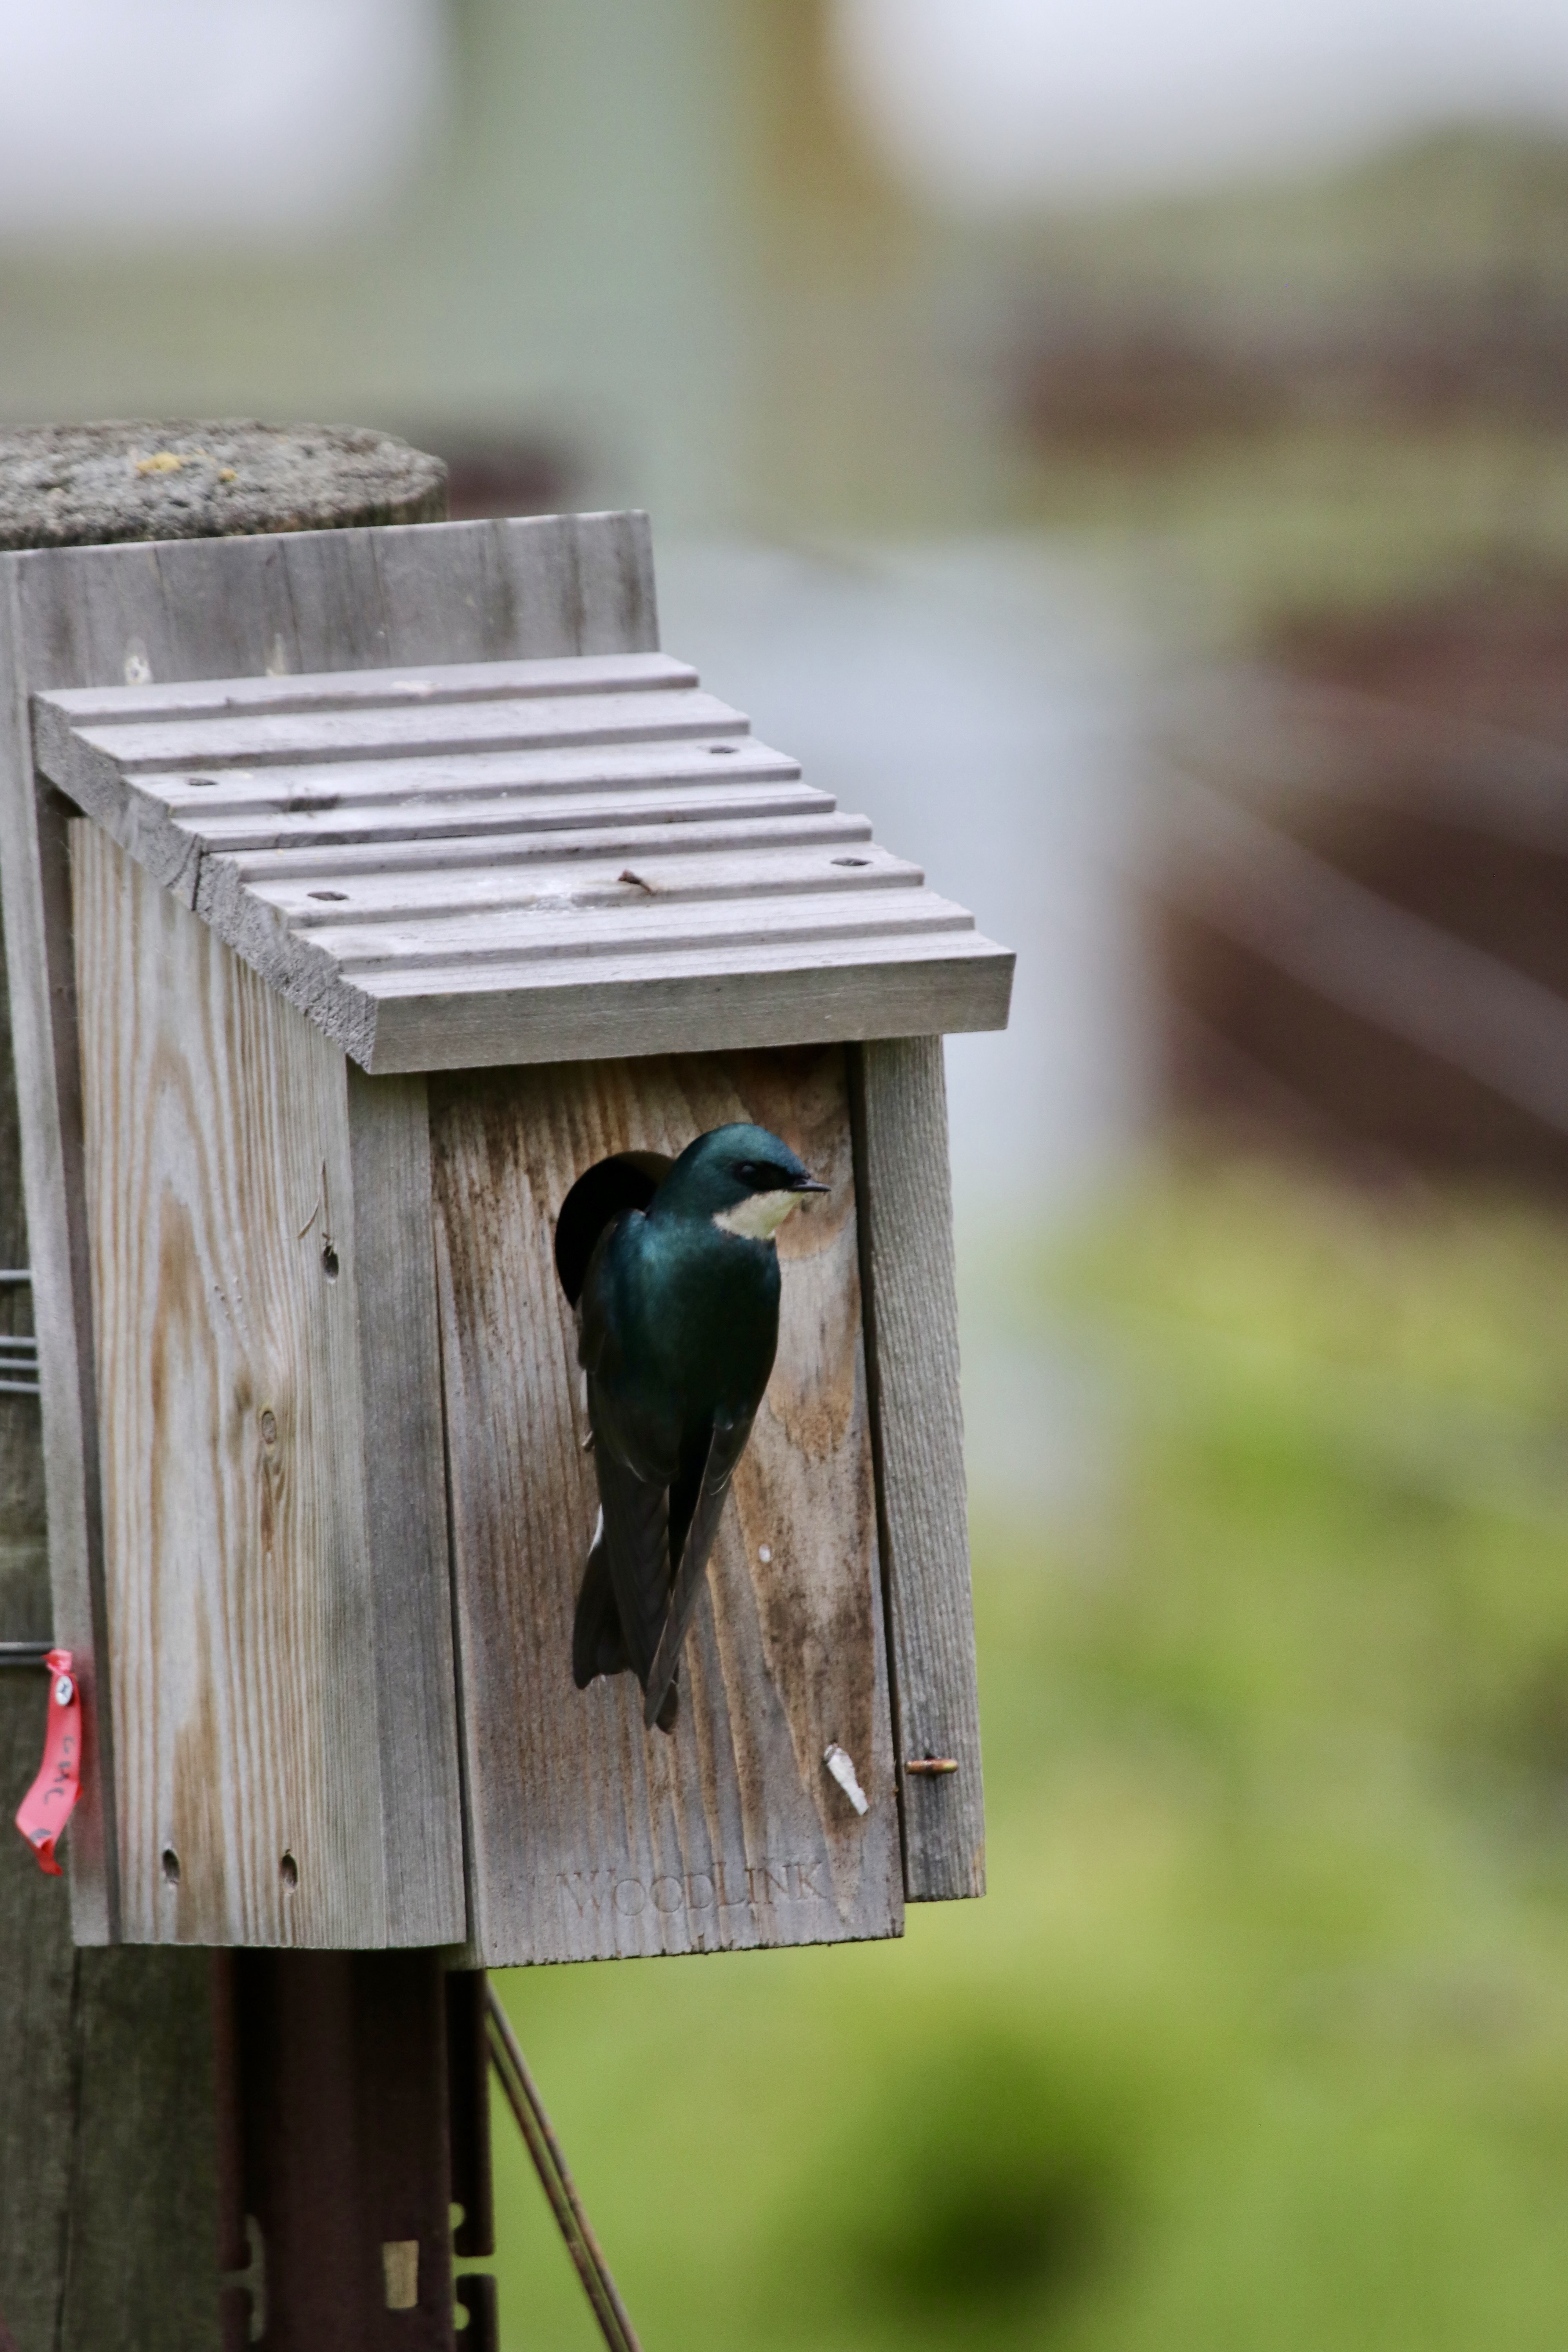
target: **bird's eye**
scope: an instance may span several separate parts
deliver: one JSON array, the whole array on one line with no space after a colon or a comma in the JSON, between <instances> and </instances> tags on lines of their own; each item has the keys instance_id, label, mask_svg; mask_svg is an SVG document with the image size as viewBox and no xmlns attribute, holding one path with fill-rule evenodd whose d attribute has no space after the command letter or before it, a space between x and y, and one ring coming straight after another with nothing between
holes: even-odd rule
<instances>
[{"instance_id":1,"label":"bird's eye","mask_svg":"<svg viewBox=\"0 0 1568 2352\"><path fill-rule=\"evenodd\" d=\"M732 1171L737 1180L752 1186L759 1184L762 1180L763 1172L755 1162L745 1161L735 1164Z\"/></svg>"}]
</instances>

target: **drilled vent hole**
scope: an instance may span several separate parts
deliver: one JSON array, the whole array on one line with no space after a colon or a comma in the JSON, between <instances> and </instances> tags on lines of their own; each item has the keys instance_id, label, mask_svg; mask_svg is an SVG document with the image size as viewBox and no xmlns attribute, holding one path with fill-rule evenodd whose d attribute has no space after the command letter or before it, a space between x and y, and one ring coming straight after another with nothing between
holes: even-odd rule
<instances>
[{"instance_id":1,"label":"drilled vent hole","mask_svg":"<svg viewBox=\"0 0 1568 2352\"><path fill-rule=\"evenodd\" d=\"M180 1884L181 1869L179 1858L174 1849L171 1845L163 1850L161 1858L161 1866L164 1880L170 1886L176 1886Z\"/></svg>"},{"instance_id":2,"label":"drilled vent hole","mask_svg":"<svg viewBox=\"0 0 1568 2352\"><path fill-rule=\"evenodd\" d=\"M205 788L216 786L220 781L217 777L209 775L191 775L185 780L190 786Z\"/></svg>"},{"instance_id":3,"label":"drilled vent hole","mask_svg":"<svg viewBox=\"0 0 1568 2352\"><path fill-rule=\"evenodd\" d=\"M326 902L347 903L347 894L340 891L329 889L309 891L308 896L313 900Z\"/></svg>"},{"instance_id":4,"label":"drilled vent hole","mask_svg":"<svg viewBox=\"0 0 1568 2352\"><path fill-rule=\"evenodd\" d=\"M327 1280L336 1281L340 1272L340 1260L333 1245L329 1242L324 1244L321 1255L322 1268Z\"/></svg>"},{"instance_id":5,"label":"drilled vent hole","mask_svg":"<svg viewBox=\"0 0 1568 2352\"><path fill-rule=\"evenodd\" d=\"M713 744L709 747L710 756L736 756L737 747L731 744Z\"/></svg>"},{"instance_id":6,"label":"drilled vent hole","mask_svg":"<svg viewBox=\"0 0 1568 2352\"><path fill-rule=\"evenodd\" d=\"M845 867L868 867L871 863L870 859L856 856L838 856L830 861L835 866Z\"/></svg>"},{"instance_id":7,"label":"drilled vent hole","mask_svg":"<svg viewBox=\"0 0 1568 2352\"><path fill-rule=\"evenodd\" d=\"M280 1859L279 1871L281 1885L287 1894L296 1890L299 1881L299 1870L296 1859L289 1851L285 1851Z\"/></svg>"}]
</instances>

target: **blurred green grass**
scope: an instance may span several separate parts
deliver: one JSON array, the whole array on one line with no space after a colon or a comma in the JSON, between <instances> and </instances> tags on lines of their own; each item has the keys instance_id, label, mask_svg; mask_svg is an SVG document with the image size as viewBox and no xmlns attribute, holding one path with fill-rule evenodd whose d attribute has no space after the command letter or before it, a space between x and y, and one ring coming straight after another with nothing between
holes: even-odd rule
<instances>
[{"instance_id":1,"label":"blurred green grass","mask_svg":"<svg viewBox=\"0 0 1568 2352\"><path fill-rule=\"evenodd\" d=\"M985 1294L1009 1343L1069 1349L1096 1369L1112 1472L1093 1505L1051 1510L977 1496L973 1520L993 1890L984 1903L912 1910L902 1944L509 1974L500 1983L647 2347L1061 2347L1068 2352L1465 2352L1559 2345L1568 2308L1568 1224L1512 1203L1414 1193L1375 1198L1258 1166L1213 1162L1153 1169L1047 1255L1015 1243ZM563 2352L597 2339L508 2116L496 2116L501 2297L507 2352Z\"/></svg>"}]
</instances>

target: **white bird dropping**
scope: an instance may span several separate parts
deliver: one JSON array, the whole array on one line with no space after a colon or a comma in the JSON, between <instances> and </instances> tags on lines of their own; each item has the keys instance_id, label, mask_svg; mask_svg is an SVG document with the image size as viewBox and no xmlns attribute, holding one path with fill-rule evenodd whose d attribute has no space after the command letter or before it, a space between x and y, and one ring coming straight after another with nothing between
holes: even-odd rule
<instances>
[{"instance_id":1,"label":"white bird dropping","mask_svg":"<svg viewBox=\"0 0 1568 2352\"><path fill-rule=\"evenodd\" d=\"M848 1798L858 1815L865 1816L869 1811L869 1803L859 1783L852 1759L844 1748L836 1742L828 1745L824 1753L823 1761L827 1770Z\"/></svg>"}]
</instances>

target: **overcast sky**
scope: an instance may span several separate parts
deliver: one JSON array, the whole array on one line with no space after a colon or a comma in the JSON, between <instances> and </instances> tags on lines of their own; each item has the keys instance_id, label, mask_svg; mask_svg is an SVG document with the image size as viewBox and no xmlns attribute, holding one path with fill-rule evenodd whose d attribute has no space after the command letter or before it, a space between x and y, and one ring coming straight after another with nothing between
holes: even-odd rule
<instances>
[{"instance_id":1,"label":"overcast sky","mask_svg":"<svg viewBox=\"0 0 1568 2352\"><path fill-rule=\"evenodd\" d=\"M1110 192L1188 185L1354 152L1423 125L1489 117L1528 119L1568 129L1568 0L834 0L840 67L867 127L906 175L941 200L965 209L1011 210Z\"/></svg>"}]
</instances>

